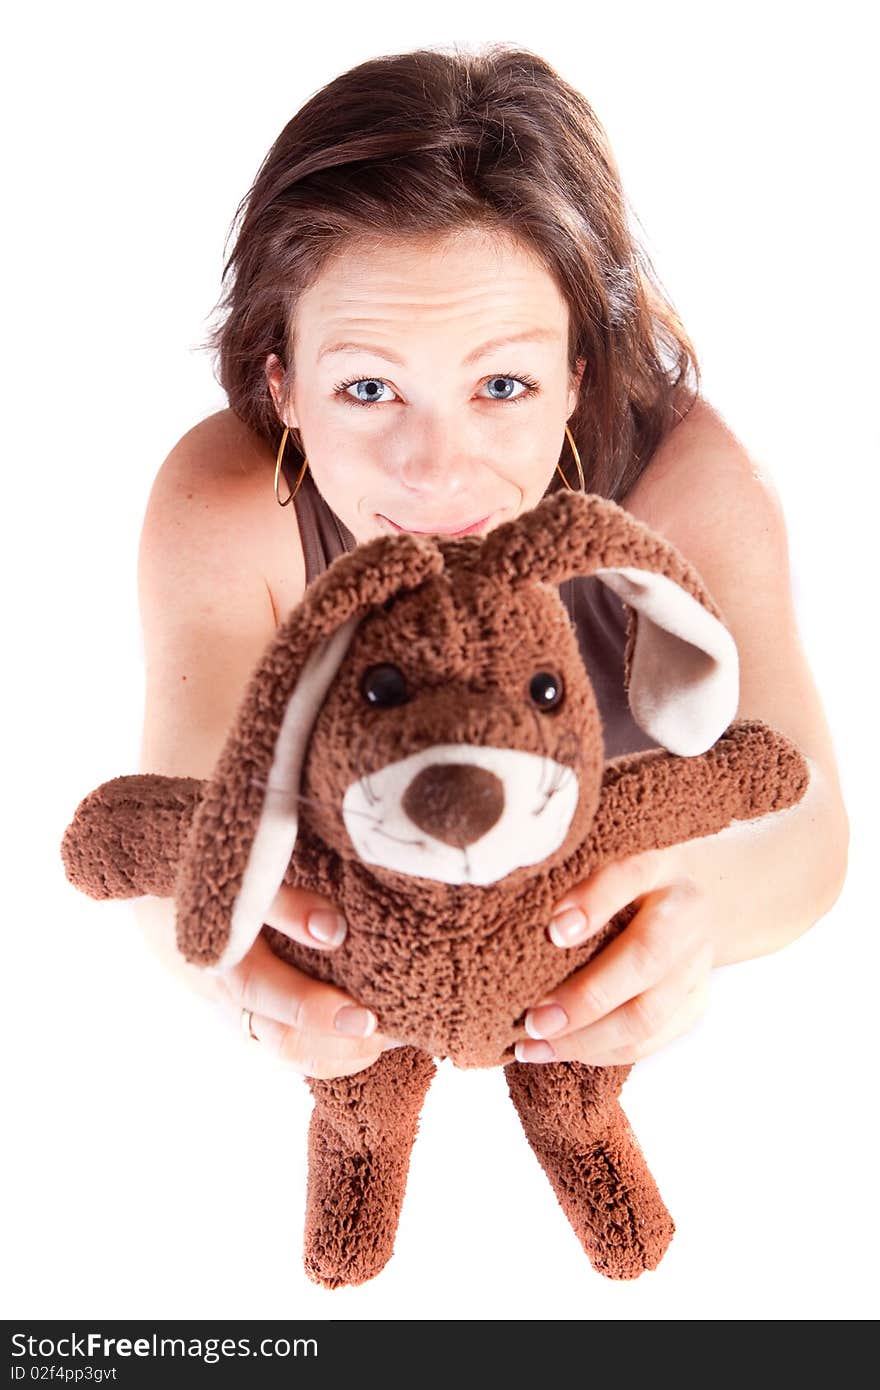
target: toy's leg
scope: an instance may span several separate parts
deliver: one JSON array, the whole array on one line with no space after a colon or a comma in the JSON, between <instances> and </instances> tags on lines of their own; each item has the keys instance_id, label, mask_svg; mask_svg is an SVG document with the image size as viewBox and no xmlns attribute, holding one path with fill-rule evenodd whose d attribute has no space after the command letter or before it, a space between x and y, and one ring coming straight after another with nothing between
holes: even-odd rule
<instances>
[{"instance_id":1,"label":"toy's leg","mask_svg":"<svg viewBox=\"0 0 880 1390\"><path fill-rule=\"evenodd\" d=\"M617 1097L632 1066L595 1067L563 1062L542 1064L511 1063L504 1068L512 1098L527 1137L546 1174L567 1217L596 1270L612 1279L631 1279L659 1264L675 1229Z\"/></svg>"},{"instance_id":2,"label":"toy's leg","mask_svg":"<svg viewBox=\"0 0 880 1390\"><path fill-rule=\"evenodd\" d=\"M413 1144L424 1098L436 1068L433 1058L414 1047L401 1047L385 1051L371 1067L353 1075L327 1080L308 1080L315 1102L309 1130L309 1160L304 1249L305 1271L314 1282L329 1288L362 1283L379 1273L393 1252Z\"/></svg>"}]
</instances>

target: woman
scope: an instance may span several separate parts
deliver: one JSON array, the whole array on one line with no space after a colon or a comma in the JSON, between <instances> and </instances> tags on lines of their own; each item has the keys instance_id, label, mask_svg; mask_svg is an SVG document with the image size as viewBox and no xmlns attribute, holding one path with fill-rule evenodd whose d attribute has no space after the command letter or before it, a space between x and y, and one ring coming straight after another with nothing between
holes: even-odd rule
<instances>
[{"instance_id":1,"label":"woman","mask_svg":"<svg viewBox=\"0 0 880 1390\"><path fill-rule=\"evenodd\" d=\"M641 908L627 929L548 1000L534 1000L520 1061L573 1060L599 1065L636 1061L690 1027L705 1009L712 968L783 947L821 917L836 900L846 873L848 829L829 730L799 641L791 592L784 513L772 485L699 390L699 370L692 347L629 231L618 173L604 133L586 101L535 54L498 45L474 56L423 50L363 62L315 94L281 131L244 202L222 322L212 337L230 407L195 426L171 451L153 485L141 539L139 578L148 677L141 770L207 778L212 771L249 675L278 624L335 554L384 531L486 531L536 504L548 490L567 485L608 496L667 537L692 562L724 614L740 651L741 691L737 718L760 718L789 736L811 762L810 793L787 814L605 867L559 902L550 935L561 951L581 942L630 901ZM240 1011L250 1033L311 1077L342 1076L368 1067L393 1040L376 1032L376 1017L340 990L311 980L275 957L261 938L236 970L208 977L174 955L172 903L145 898L136 907L151 941L183 979ZM605 586L588 580L561 585L600 703L608 756L652 745L629 715L622 679L626 611ZM346 931L331 902L283 887L266 921L317 950L337 949Z\"/></svg>"}]
</instances>

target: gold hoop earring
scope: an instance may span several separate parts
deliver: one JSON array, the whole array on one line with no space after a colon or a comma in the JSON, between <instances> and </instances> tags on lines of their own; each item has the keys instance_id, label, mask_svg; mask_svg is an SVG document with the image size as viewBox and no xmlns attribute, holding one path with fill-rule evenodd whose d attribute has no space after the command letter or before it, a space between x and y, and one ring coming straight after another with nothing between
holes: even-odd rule
<instances>
[{"instance_id":1,"label":"gold hoop earring","mask_svg":"<svg viewBox=\"0 0 880 1390\"><path fill-rule=\"evenodd\" d=\"M290 427L285 427L277 455L274 480L274 488L276 500L280 506L285 506L294 499L305 473L308 461L306 456L304 456L302 467L294 487L287 498L282 502L280 498L278 489L282 458Z\"/></svg>"},{"instance_id":2,"label":"gold hoop earring","mask_svg":"<svg viewBox=\"0 0 880 1390\"><path fill-rule=\"evenodd\" d=\"M580 491L586 492L584 476L578 451L574 440L570 430L566 422L565 430L576 464L581 484ZM561 468L557 461L556 468L568 489L574 491L578 490L569 485Z\"/></svg>"}]
</instances>

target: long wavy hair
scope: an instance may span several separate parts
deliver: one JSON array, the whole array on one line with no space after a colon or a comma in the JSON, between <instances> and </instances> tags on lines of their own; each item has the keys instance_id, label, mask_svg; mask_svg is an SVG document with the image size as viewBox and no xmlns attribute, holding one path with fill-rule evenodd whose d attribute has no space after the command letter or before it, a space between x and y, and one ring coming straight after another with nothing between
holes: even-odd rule
<instances>
[{"instance_id":1,"label":"long wavy hair","mask_svg":"<svg viewBox=\"0 0 880 1390\"><path fill-rule=\"evenodd\" d=\"M365 60L323 86L289 120L271 147L233 218L226 242L238 226L234 247L223 268L224 291L215 309L223 317L202 346L216 354L214 373L237 417L277 449L282 430L265 376L266 357L275 352L285 368L285 395L293 382L292 324L298 297L344 245L376 238L438 235L473 226L505 231L538 256L557 284L569 308L569 370L580 357L586 362L576 410L568 422L584 467L587 490L620 502L641 474L658 445L699 395L700 370L695 351L629 223L627 202L606 134L586 99L535 52L493 43L478 50L427 48ZM555 469L549 491L563 485ZM577 486L570 457L565 475Z\"/></svg>"}]
</instances>

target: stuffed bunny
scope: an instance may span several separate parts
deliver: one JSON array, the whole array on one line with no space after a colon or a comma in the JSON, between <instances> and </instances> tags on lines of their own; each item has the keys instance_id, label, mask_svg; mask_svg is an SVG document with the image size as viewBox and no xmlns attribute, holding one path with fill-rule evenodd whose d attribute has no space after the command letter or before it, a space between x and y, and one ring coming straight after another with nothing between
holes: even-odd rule
<instances>
[{"instance_id":1,"label":"stuffed bunny","mask_svg":"<svg viewBox=\"0 0 880 1390\"><path fill-rule=\"evenodd\" d=\"M658 1265L675 1229L617 1098L631 1065L520 1064L513 1059L527 1007L581 968L633 919L632 903L583 946L561 952L546 935L553 906L570 887L613 859L699 837L793 806L807 790L808 764L791 742L758 720L737 720L738 662L735 644L697 573L674 547L615 503L595 495L559 491L484 537L382 536L333 561L279 628L254 672L210 780L135 774L108 781L82 800L62 842L68 880L91 897L175 896L179 951L207 969L227 969L243 958L261 930L275 953L314 977L345 989L377 1014L379 1029L404 1041L354 1076L308 1081L315 1102L310 1127L304 1267L324 1287L363 1283L384 1268L393 1247L420 1110L439 1057L462 1067L502 1066L525 1133L594 1268L613 1279L630 1279ZM633 717L660 746L605 762L601 720L572 626L554 586L575 575L594 575L629 605L624 679ZM329 896L349 922L345 943L332 953L312 951L262 922L282 882Z\"/></svg>"}]
</instances>

